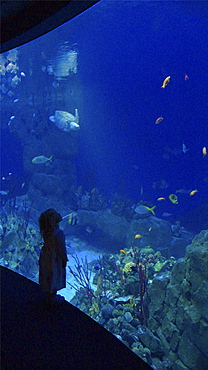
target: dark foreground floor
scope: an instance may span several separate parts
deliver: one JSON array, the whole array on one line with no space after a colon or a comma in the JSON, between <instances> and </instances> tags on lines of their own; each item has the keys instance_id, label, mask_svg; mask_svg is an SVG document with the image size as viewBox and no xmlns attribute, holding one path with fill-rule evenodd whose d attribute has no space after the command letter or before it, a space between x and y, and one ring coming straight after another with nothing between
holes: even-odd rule
<instances>
[{"instance_id":1,"label":"dark foreground floor","mask_svg":"<svg viewBox=\"0 0 208 370\"><path fill-rule=\"evenodd\" d=\"M91 370L110 369L147 370L151 368L139 358L114 336L93 320L66 301L61 305L47 309L41 302L41 297L39 286L35 283L14 272L1 266L1 333L2 370L34 370L41 369L51 370L76 369Z\"/></svg>"}]
</instances>

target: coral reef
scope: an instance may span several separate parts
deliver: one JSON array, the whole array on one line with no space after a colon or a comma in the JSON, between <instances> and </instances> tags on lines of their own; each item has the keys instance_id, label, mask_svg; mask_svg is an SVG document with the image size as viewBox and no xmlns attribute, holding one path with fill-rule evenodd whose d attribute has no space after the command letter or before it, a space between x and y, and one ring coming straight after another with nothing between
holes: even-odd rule
<instances>
[{"instance_id":1,"label":"coral reef","mask_svg":"<svg viewBox=\"0 0 208 370\"><path fill-rule=\"evenodd\" d=\"M187 252L185 257L178 260L174 266L171 274L160 276L154 279L152 284L149 289L149 299L150 297L148 327L152 332L160 341L163 353L168 362L168 368L173 369L185 369L202 370L208 367L208 294L208 275L207 271L208 261L208 231L204 230L194 238L191 245L187 247Z\"/></svg>"},{"instance_id":2,"label":"coral reef","mask_svg":"<svg viewBox=\"0 0 208 370\"><path fill-rule=\"evenodd\" d=\"M0 234L0 264L16 271L21 274L37 282L38 266L38 262L40 251L40 244L41 238L37 226L33 224L29 217L30 209L28 210L29 205L26 204L26 198L20 207L15 209L15 212L6 207L2 210Z\"/></svg>"},{"instance_id":3,"label":"coral reef","mask_svg":"<svg viewBox=\"0 0 208 370\"><path fill-rule=\"evenodd\" d=\"M177 260L173 257L167 259L158 251L156 252L148 246L140 250L135 248L125 249L126 254L114 255L106 255L88 266L94 274L93 282L94 290L94 296L91 301L86 299L81 292L77 292L72 302L110 331L121 340L138 355L150 364L155 369L186 370L203 370L208 367L208 339L207 335L208 319L208 275L207 271L208 259L208 231L203 231L194 238L192 244L188 246L186 256Z\"/></svg>"}]
</instances>

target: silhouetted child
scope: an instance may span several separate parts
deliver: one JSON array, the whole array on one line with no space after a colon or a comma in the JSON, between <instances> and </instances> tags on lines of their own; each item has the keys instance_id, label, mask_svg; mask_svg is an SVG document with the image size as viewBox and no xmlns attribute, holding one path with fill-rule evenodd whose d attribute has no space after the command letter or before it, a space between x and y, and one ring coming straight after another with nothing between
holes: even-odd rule
<instances>
[{"instance_id":1,"label":"silhouetted child","mask_svg":"<svg viewBox=\"0 0 208 370\"><path fill-rule=\"evenodd\" d=\"M64 297L58 295L56 296L57 291L66 287L66 269L67 257L65 243L65 236L63 231L59 227L59 223L62 219L62 216L53 209L48 209L39 216L39 222L40 232L44 240L44 244L42 248L40 257L39 262L39 283L41 287L42 292L46 293L46 299L48 304L59 303L64 301Z\"/></svg>"}]
</instances>

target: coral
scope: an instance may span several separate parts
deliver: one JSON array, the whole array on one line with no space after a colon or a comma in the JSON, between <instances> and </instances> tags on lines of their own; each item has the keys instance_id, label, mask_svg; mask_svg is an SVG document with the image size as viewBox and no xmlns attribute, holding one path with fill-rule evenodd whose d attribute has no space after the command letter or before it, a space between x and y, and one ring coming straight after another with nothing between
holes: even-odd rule
<instances>
[{"instance_id":1,"label":"coral","mask_svg":"<svg viewBox=\"0 0 208 370\"><path fill-rule=\"evenodd\" d=\"M100 310L100 308L99 304L97 300L93 298L92 305L89 309L89 314L92 318L93 317L99 314Z\"/></svg>"},{"instance_id":2,"label":"coral","mask_svg":"<svg viewBox=\"0 0 208 370\"><path fill-rule=\"evenodd\" d=\"M38 271L38 267L37 263L39 256L40 248L39 244L41 239L39 232L35 228L33 224L30 224L28 216L26 213L24 208L23 212L15 212L9 208L8 210L4 209L4 217L2 218L1 241L0 251L1 263L2 265L12 269L16 270L28 278L36 280Z\"/></svg>"},{"instance_id":3,"label":"coral","mask_svg":"<svg viewBox=\"0 0 208 370\"><path fill-rule=\"evenodd\" d=\"M89 268L89 265L87 261L87 257L85 257L85 260L81 259L81 262L76 254L74 256L72 255L73 260L74 258L75 264L75 269L73 269L69 266L68 266L70 274L72 274L76 282L74 284L68 283L71 287L82 294L86 295L89 299L91 304L92 304L92 297L96 298L94 291L91 286L91 272Z\"/></svg>"},{"instance_id":4,"label":"coral","mask_svg":"<svg viewBox=\"0 0 208 370\"><path fill-rule=\"evenodd\" d=\"M132 267L134 267L137 265L133 262L129 262L127 263L126 263L123 269L123 272L127 274L130 274L132 271Z\"/></svg>"},{"instance_id":5,"label":"coral","mask_svg":"<svg viewBox=\"0 0 208 370\"><path fill-rule=\"evenodd\" d=\"M155 265L154 266L154 270L157 272L161 270L164 265L165 264L160 261L157 261Z\"/></svg>"},{"instance_id":6,"label":"coral","mask_svg":"<svg viewBox=\"0 0 208 370\"><path fill-rule=\"evenodd\" d=\"M97 283L97 288L95 292L95 296L98 297L102 294L103 288L103 276L101 274L98 276Z\"/></svg>"}]
</instances>

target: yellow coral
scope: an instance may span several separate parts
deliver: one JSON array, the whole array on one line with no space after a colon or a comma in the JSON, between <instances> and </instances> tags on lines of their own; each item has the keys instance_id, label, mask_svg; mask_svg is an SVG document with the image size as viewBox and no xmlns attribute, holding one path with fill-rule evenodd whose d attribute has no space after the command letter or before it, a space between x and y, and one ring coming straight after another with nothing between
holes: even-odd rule
<instances>
[{"instance_id":1,"label":"yellow coral","mask_svg":"<svg viewBox=\"0 0 208 370\"><path fill-rule=\"evenodd\" d=\"M132 271L132 267L136 266L136 264L132 262L127 262L129 263L126 263L123 269L123 272L127 274L131 273Z\"/></svg>"},{"instance_id":2,"label":"yellow coral","mask_svg":"<svg viewBox=\"0 0 208 370\"><path fill-rule=\"evenodd\" d=\"M154 266L154 270L157 271L157 272L161 270L164 264L161 262L159 261L158 260Z\"/></svg>"},{"instance_id":3,"label":"yellow coral","mask_svg":"<svg viewBox=\"0 0 208 370\"><path fill-rule=\"evenodd\" d=\"M97 302L93 302L93 303L90 309L89 308L89 312L90 316L93 316L99 313L100 311L100 310L99 306Z\"/></svg>"},{"instance_id":4,"label":"yellow coral","mask_svg":"<svg viewBox=\"0 0 208 370\"><path fill-rule=\"evenodd\" d=\"M103 276L101 275L99 275L97 281L97 288L95 292L95 296L98 297L102 294L103 288Z\"/></svg>"}]
</instances>

